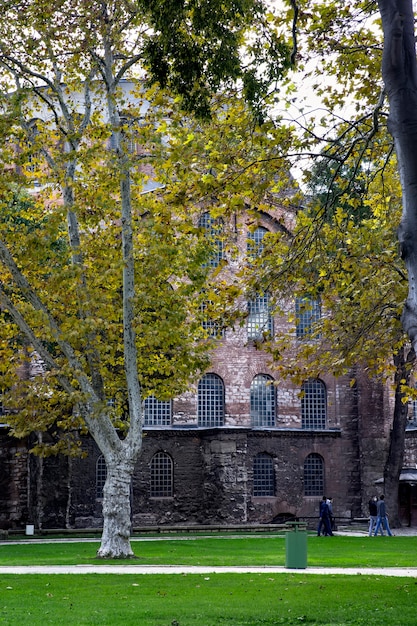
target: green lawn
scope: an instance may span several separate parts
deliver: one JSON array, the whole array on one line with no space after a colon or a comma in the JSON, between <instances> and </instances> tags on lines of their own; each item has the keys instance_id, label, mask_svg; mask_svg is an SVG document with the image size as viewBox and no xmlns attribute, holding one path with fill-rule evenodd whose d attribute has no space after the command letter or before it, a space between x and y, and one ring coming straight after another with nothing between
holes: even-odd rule
<instances>
[{"instance_id":1,"label":"green lawn","mask_svg":"<svg viewBox=\"0 0 417 626\"><path fill-rule=\"evenodd\" d=\"M224 565L285 565L285 537L256 535L247 537L187 537L183 540L171 538L164 540L133 541L132 544L137 558L132 562L137 564ZM308 538L308 566L354 567L417 567L417 537L350 537L344 536L320 537L311 534ZM49 565L90 564L103 564L95 556L99 542L77 542L75 543L9 544L0 544L0 565L25 565L33 563ZM127 563L123 561L117 564Z\"/></svg>"},{"instance_id":2,"label":"green lawn","mask_svg":"<svg viewBox=\"0 0 417 626\"><path fill-rule=\"evenodd\" d=\"M255 575L246 574L188 575L97 575L68 575L42 576L34 575L0 576L0 623L4 626L44 626L48 625L83 626L237 626L310 624L340 626L350 625L383 626L416 626L417 586L415 580L367 576L319 576L303 574Z\"/></svg>"},{"instance_id":3,"label":"green lawn","mask_svg":"<svg viewBox=\"0 0 417 626\"><path fill-rule=\"evenodd\" d=\"M330 626L364 625L369 626L416 626L417 579L388 577L362 574L352 576L330 575L311 575L300 570L296 572L250 574L112 575L108 574L46 575L0 575L0 626L44 626L48 625L85 626L245 626L311 624ZM127 563L209 565L285 565L285 538L281 536L216 537L189 537L185 540L175 537L168 540L134 541L133 545L139 559ZM407 567L416 565L417 537L345 537L321 538L311 535L308 539L308 564L320 566L394 566ZM0 565L59 564L93 563L99 567L104 562L94 559L98 542L7 544L0 545Z\"/></svg>"}]
</instances>

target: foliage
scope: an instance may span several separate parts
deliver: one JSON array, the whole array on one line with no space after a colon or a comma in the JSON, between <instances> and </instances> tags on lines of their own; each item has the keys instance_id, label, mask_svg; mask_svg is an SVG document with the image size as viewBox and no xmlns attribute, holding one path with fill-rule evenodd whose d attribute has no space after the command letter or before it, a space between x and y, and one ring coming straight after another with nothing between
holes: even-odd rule
<instances>
[{"instance_id":1,"label":"foliage","mask_svg":"<svg viewBox=\"0 0 417 626\"><path fill-rule=\"evenodd\" d=\"M136 144L146 146L146 152L132 156L132 195L136 282L134 327L140 360L138 373L144 397L152 394L161 399L172 397L185 389L193 376L207 366L211 342L201 324L202 301L208 296L222 323L227 323L227 310L233 311L238 288L225 278L227 267L211 270L208 261L212 252L204 231L198 227L198 219L205 208L228 221L245 202L259 205L263 200L268 178L258 179L269 168L261 162L268 149L262 133L257 130L245 105L229 95L227 112L223 111L224 95L217 104L216 120L206 128L191 120L184 126L181 115L158 91L153 95L149 90L147 97L157 102L140 121L134 121L134 108L130 107L131 118L126 131ZM83 254L82 270L71 262L73 253L67 238L66 209L57 190L63 171L46 169L41 158L35 164L32 156L39 148L52 154L56 148L49 124L38 121L35 145L20 152L20 165L36 181L38 192L29 196L17 186L11 197L6 187L0 226L3 242L19 263L19 269L42 299L63 340L71 344L79 361L87 371L89 367L84 351L91 336L95 336L95 349L104 391L103 402L112 401L111 413L115 424L123 430L127 423L126 384L124 380L122 319L119 199L113 154L105 149L105 140L111 136L108 126L96 117L77 153L77 176L73 183ZM33 430L52 432L54 425L73 432L83 424L79 414L70 409L83 397L75 381L71 399L67 399L59 380L63 374L71 377L54 333L45 323L45 313L34 312L13 283L13 276L3 268L4 294L30 323L33 331L53 358L55 366L47 367L42 380L30 373L22 379L21 372L8 367L3 373L2 387L12 391L6 403L12 412L10 420L16 434L22 436ZM4 340L9 347L9 357L15 360L24 358L30 371L34 347L21 339L21 330L12 324L6 309L3 314ZM79 319L79 285L81 277L88 287L88 314ZM226 230L221 236L233 257L233 241ZM49 446L49 451L64 451L62 441ZM154 191L143 193L150 182ZM243 199L242 185L248 190ZM285 151L284 138L280 151Z\"/></svg>"},{"instance_id":2,"label":"foliage","mask_svg":"<svg viewBox=\"0 0 417 626\"><path fill-rule=\"evenodd\" d=\"M261 110L264 98L282 77L289 66L290 49L286 38L278 34L273 26L273 15L266 12L265 4L259 0L235 0L231 2L216 0L201 0L197 2L161 2L157 0L142 0L138 4L147 10L152 31L144 43L144 58L152 81L158 81L163 87L167 86L180 95L185 109L194 111L201 117L211 116L210 103L212 94L223 90L233 80L241 79L246 100L257 110Z\"/></svg>"},{"instance_id":3,"label":"foliage","mask_svg":"<svg viewBox=\"0 0 417 626\"><path fill-rule=\"evenodd\" d=\"M202 133L196 122L181 146L175 144L188 122L178 104L208 118L210 99L225 80L244 77L240 54L255 6L257 19L267 21L261 5L253 1L217 3L104 2L91 2L75 6L73 0L47 5L41 0L1 4L4 19L0 28L0 81L2 89L2 162L7 170L16 166L17 192L11 201L10 184L1 185L2 204L11 217L0 224L1 306L25 338L29 361L37 353L45 372L42 384L27 365L26 390L19 400L32 402L9 413L15 434L22 436L34 428L56 436L55 424L74 433L84 423L104 455L107 471L103 505L104 522L102 555L129 556L129 480L141 449L144 399L152 393L164 399L180 393L192 378L207 367L210 342L201 328L200 302L223 289L211 288L210 256L213 248L198 225L199 213L212 203L212 175L206 162L204 173L199 172L207 191L196 185L192 167L205 155L219 165L215 177L222 201L237 197L236 177L252 169L252 162L232 167L231 151L222 165L218 147L205 134L206 153L186 152L202 145L193 139ZM280 77L287 66L287 46L274 33L269 43L278 64L268 79ZM58 422L56 408L61 403L48 400L56 393L70 397ZM167 101L155 80L174 89ZM32 198L27 207L20 189L31 188ZM217 109L225 133L227 113ZM231 149L244 140L240 134L230 142ZM139 79L150 68L149 81ZM54 443L49 450L67 449Z\"/></svg>"}]
</instances>

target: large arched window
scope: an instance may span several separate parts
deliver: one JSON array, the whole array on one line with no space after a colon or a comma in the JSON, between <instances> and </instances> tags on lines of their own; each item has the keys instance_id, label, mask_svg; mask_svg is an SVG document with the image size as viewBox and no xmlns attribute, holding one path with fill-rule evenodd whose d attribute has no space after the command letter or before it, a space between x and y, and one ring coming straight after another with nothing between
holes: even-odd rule
<instances>
[{"instance_id":1,"label":"large arched window","mask_svg":"<svg viewBox=\"0 0 417 626\"><path fill-rule=\"evenodd\" d=\"M250 411L252 427L271 427L275 426L276 407L276 393L272 376L261 374L254 377L251 384L250 391Z\"/></svg>"},{"instance_id":2,"label":"large arched window","mask_svg":"<svg viewBox=\"0 0 417 626\"><path fill-rule=\"evenodd\" d=\"M248 301L248 321L247 326L248 340L257 341L262 341L267 336L273 334L273 322L271 313L270 296L268 292L261 295L257 295L253 300Z\"/></svg>"},{"instance_id":3,"label":"large arched window","mask_svg":"<svg viewBox=\"0 0 417 626\"><path fill-rule=\"evenodd\" d=\"M144 402L144 426L171 426L172 410L172 405L171 401L161 401L155 398L155 396L148 396Z\"/></svg>"},{"instance_id":4,"label":"large arched window","mask_svg":"<svg viewBox=\"0 0 417 626\"><path fill-rule=\"evenodd\" d=\"M201 378L198 385L198 425L204 427L215 427L222 426L224 422L224 385L222 379L217 375L213 373L208 373Z\"/></svg>"},{"instance_id":5,"label":"large arched window","mask_svg":"<svg viewBox=\"0 0 417 626\"><path fill-rule=\"evenodd\" d=\"M260 453L254 457L253 474L253 496L260 497L275 496L275 476L273 463L273 459L268 453Z\"/></svg>"},{"instance_id":6,"label":"large arched window","mask_svg":"<svg viewBox=\"0 0 417 626\"><path fill-rule=\"evenodd\" d=\"M150 464L150 497L155 498L173 497L173 465L171 457L166 452L157 452L152 458Z\"/></svg>"},{"instance_id":7,"label":"large arched window","mask_svg":"<svg viewBox=\"0 0 417 626\"><path fill-rule=\"evenodd\" d=\"M262 253L264 247L263 242L264 237L269 231L265 228L260 226L256 228L253 232L249 231L247 237L247 250L248 256L254 258L258 256Z\"/></svg>"},{"instance_id":8,"label":"large arched window","mask_svg":"<svg viewBox=\"0 0 417 626\"><path fill-rule=\"evenodd\" d=\"M201 215L198 223L199 227L205 229L207 238L212 249L208 265L212 267L217 267L222 259L224 258L223 241L221 236L223 228L223 224L222 220L213 218L208 211Z\"/></svg>"},{"instance_id":9,"label":"large arched window","mask_svg":"<svg viewBox=\"0 0 417 626\"><path fill-rule=\"evenodd\" d=\"M105 483L107 476L107 469L104 457L103 455L100 455L97 460L96 465L96 499L103 499L103 491Z\"/></svg>"},{"instance_id":10,"label":"large arched window","mask_svg":"<svg viewBox=\"0 0 417 626\"><path fill-rule=\"evenodd\" d=\"M300 339L311 337L314 332L314 327L321 318L321 306L319 300L306 296L304 297L297 297L295 302L296 324L296 337Z\"/></svg>"},{"instance_id":11,"label":"large arched window","mask_svg":"<svg viewBox=\"0 0 417 626\"><path fill-rule=\"evenodd\" d=\"M323 382L317 379L312 379L307 381L302 385L301 394L301 407L302 429L325 429L326 427L327 409L326 388Z\"/></svg>"},{"instance_id":12,"label":"large arched window","mask_svg":"<svg viewBox=\"0 0 417 626\"><path fill-rule=\"evenodd\" d=\"M319 454L313 453L306 457L304 464L304 496L323 496L324 492L324 462L322 457Z\"/></svg>"}]
</instances>

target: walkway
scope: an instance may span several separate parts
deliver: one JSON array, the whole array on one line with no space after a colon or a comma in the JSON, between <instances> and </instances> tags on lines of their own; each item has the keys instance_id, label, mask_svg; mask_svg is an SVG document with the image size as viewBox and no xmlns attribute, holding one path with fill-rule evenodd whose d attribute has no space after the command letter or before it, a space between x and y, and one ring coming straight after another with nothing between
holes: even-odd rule
<instances>
[{"instance_id":1,"label":"walkway","mask_svg":"<svg viewBox=\"0 0 417 626\"><path fill-rule=\"evenodd\" d=\"M369 575L417 578L417 568L338 568L308 567L304 569L290 569L280 566L252 566L246 567L218 566L183 566L125 565L85 565L67 566L0 566L0 574L46 574L50 575L67 574L118 574L122 575L165 574L178 574L182 575L193 574L205 575L229 573L239 574L243 573L258 574L314 574L322 575L326 574L353 575Z\"/></svg>"}]
</instances>

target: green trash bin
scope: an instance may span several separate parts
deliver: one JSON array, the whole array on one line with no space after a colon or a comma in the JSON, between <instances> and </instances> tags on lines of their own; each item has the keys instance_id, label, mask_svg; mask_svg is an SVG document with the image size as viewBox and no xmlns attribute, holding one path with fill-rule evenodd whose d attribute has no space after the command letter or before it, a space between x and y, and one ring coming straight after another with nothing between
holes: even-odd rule
<instances>
[{"instance_id":1,"label":"green trash bin","mask_svg":"<svg viewBox=\"0 0 417 626\"><path fill-rule=\"evenodd\" d=\"M286 568L295 569L305 569L307 566L307 532L305 523L294 522L287 524L292 526L293 530L288 531L286 534Z\"/></svg>"}]
</instances>

